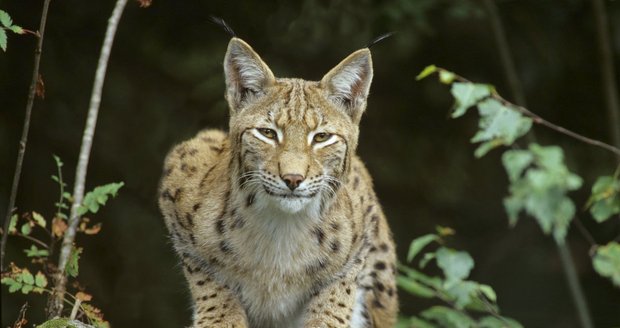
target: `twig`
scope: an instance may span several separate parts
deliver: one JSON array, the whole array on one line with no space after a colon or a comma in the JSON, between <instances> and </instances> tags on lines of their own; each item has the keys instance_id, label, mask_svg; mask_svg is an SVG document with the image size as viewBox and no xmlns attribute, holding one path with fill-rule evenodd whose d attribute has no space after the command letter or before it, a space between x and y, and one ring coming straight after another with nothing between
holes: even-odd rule
<instances>
[{"instance_id":1,"label":"twig","mask_svg":"<svg viewBox=\"0 0 620 328\"><path fill-rule=\"evenodd\" d=\"M556 131L571 137L594 146L600 147L620 156L620 149L609 144L590 138L584 136L572 131L562 127L554 124L544 119L538 115L534 113L523 107L514 105L517 110L522 113L532 118L534 122L543 125L552 129ZM504 99L499 96L499 98Z\"/></svg>"},{"instance_id":2,"label":"twig","mask_svg":"<svg viewBox=\"0 0 620 328\"><path fill-rule=\"evenodd\" d=\"M25 318L26 312L28 308L28 302L27 302L22 305L18 318L13 325L13 328L24 327L27 323L28 322Z\"/></svg>"},{"instance_id":3,"label":"twig","mask_svg":"<svg viewBox=\"0 0 620 328\"><path fill-rule=\"evenodd\" d=\"M48 317L50 318L61 315L63 307L62 300L65 294L67 279L65 271L72 249L80 217L78 212L83 200L87 168L101 100L101 95L107 69L107 65L117 28L127 0L117 0L112 13L109 19L99 59L92 91L86 124L83 135L79 158L76 170L76 175L73 193L73 201L70 214L68 227L65 232L63 241L60 252L59 263L59 271L56 278L55 293L52 297L48 310Z\"/></svg>"},{"instance_id":4,"label":"twig","mask_svg":"<svg viewBox=\"0 0 620 328\"><path fill-rule=\"evenodd\" d=\"M58 203L57 207L57 211L54 219L56 218L61 219L61 216L60 216L64 199L64 187L65 185L63 180L62 169L62 162L60 162L56 156L55 158L57 168L58 178L58 182L60 189L60 194ZM56 241L57 239L52 230L50 234L50 240L49 249L50 257L54 253Z\"/></svg>"},{"instance_id":5,"label":"twig","mask_svg":"<svg viewBox=\"0 0 620 328\"><path fill-rule=\"evenodd\" d=\"M592 235L590 233L584 226L580 219L577 217L573 217L573 221L582 235L583 235L586 240L590 245L591 248L595 247L598 245L596 241Z\"/></svg>"},{"instance_id":6,"label":"twig","mask_svg":"<svg viewBox=\"0 0 620 328\"><path fill-rule=\"evenodd\" d=\"M499 52L502 65L513 97L516 103L522 106L527 106L526 100L521 83L517 75L514 61L512 57L506 37L504 28L498 12L497 6L493 0L483 0L488 12L491 25L494 36Z\"/></svg>"},{"instance_id":7,"label":"twig","mask_svg":"<svg viewBox=\"0 0 620 328\"><path fill-rule=\"evenodd\" d=\"M569 249L566 243L562 242L563 243L556 243L566 277L568 285L572 295L573 300L577 309L579 319L582 327L585 328L593 328L593 325L586 300L576 272L574 263Z\"/></svg>"},{"instance_id":8,"label":"twig","mask_svg":"<svg viewBox=\"0 0 620 328\"><path fill-rule=\"evenodd\" d=\"M76 317L80 308L82 301L79 299L77 299L74 304L69 318L71 319L69 320L75 320Z\"/></svg>"},{"instance_id":9,"label":"twig","mask_svg":"<svg viewBox=\"0 0 620 328\"><path fill-rule=\"evenodd\" d=\"M496 92L493 92L491 97L501 102L505 105L509 105L510 107L531 118L532 118L534 123L540 124L558 132L588 144L608 150L616 155L620 156L620 149L609 144L593 139L589 138L567 129L552 123L544 119L540 116L532 112L526 108L512 103L505 99ZM460 82L469 83L473 83L473 82L461 76L442 68L438 67L437 72L443 71L454 74L454 79Z\"/></svg>"},{"instance_id":10,"label":"twig","mask_svg":"<svg viewBox=\"0 0 620 328\"><path fill-rule=\"evenodd\" d=\"M19 233L16 235L24 238L34 242L47 249L49 248L49 246L45 244L45 243L38 239L34 238L30 236Z\"/></svg>"},{"instance_id":11,"label":"twig","mask_svg":"<svg viewBox=\"0 0 620 328\"><path fill-rule=\"evenodd\" d=\"M43 6L40 23L37 44L35 50L33 72L28 95L24 120L16 164L9 201L5 218L3 231L7 232L11 217L14 210L21 174L28 136L32 109L34 103L36 87L39 75L39 68L47 16L50 0L45 0ZM0 271L4 271L4 262L6 245L8 234L3 232L0 248Z\"/></svg>"},{"instance_id":12,"label":"twig","mask_svg":"<svg viewBox=\"0 0 620 328\"><path fill-rule=\"evenodd\" d=\"M615 77L615 68L610 43L610 39L608 29L608 22L604 4L602 0L592 0L592 2L597 29L597 35L599 47L599 59L603 85L607 107L607 113L609 121L609 128L611 135L613 145L620 148L620 107L618 97L618 86ZM617 158L620 160L620 153Z\"/></svg>"}]
</instances>

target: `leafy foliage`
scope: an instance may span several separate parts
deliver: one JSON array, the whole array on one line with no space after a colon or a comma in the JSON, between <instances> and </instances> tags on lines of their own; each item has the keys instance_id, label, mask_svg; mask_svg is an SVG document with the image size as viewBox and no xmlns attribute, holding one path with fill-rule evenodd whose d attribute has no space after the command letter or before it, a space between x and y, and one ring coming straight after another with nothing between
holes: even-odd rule
<instances>
[{"instance_id":1,"label":"leafy foliage","mask_svg":"<svg viewBox=\"0 0 620 328\"><path fill-rule=\"evenodd\" d=\"M482 143L475 151L475 157L482 157L492 149L502 145L507 146L513 144L515 140L526 134L531 128L532 124L532 120L524 116L520 113L512 108L501 103L495 99L487 99L477 104L480 117L479 126L479 130L470 141L476 143Z\"/></svg>"},{"instance_id":2,"label":"leafy foliage","mask_svg":"<svg viewBox=\"0 0 620 328\"><path fill-rule=\"evenodd\" d=\"M10 16L6 11L0 10L0 48L6 52L7 48L7 36L6 31L8 30L14 33L19 34L24 34L25 30L18 25L14 25L12 20Z\"/></svg>"},{"instance_id":3,"label":"leafy foliage","mask_svg":"<svg viewBox=\"0 0 620 328\"><path fill-rule=\"evenodd\" d=\"M11 270L9 274L1 279L1 284L8 286L9 293L20 291L24 294L28 294L31 292L38 293L42 293L47 285L48 281L44 274L39 271L35 276L27 268L19 268L13 264L11 264Z\"/></svg>"},{"instance_id":4,"label":"leafy foliage","mask_svg":"<svg viewBox=\"0 0 620 328\"><path fill-rule=\"evenodd\" d=\"M455 107L451 115L452 118L457 118L463 116L469 108L476 105L480 101L490 95L492 89L489 85L469 83L456 82L452 84L451 92L456 101Z\"/></svg>"},{"instance_id":5,"label":"leafy foliage","mask_svg":"<svg viewBox=\"0 0 620 328\"><path fill-rule=\"evenodd\" d=\"M422 311L419 315L400 319L397 327L438 327L453 328L486 327L492 328L501 327L522 327L518 322L500 315L498 310L496 293L490 286L473 281L467 279L474 266L474 260L467 252L455 250L444 246L440 246L434 251L419 255L422 259L417 269L403 265L398 266L402 273L397 277L397 285L407 292L422 298L441 300L451 306L438 305ZM416 238L411 242L408 255L408 262L414 260L421 251L433 242L444 245L443 238L453 233L452 229L438 228L439 234L429 234ZM434 260L443 273L443 277L426 275L419 270L424 268L427 263ZM478 312L479 321L470 312Z\"/></svg>"},{"instance_id":6,"label":"leafy foliage","mask_svg":"<svg viewBox=\"0 0 620 328\"><path fill-rule=\"evenodd\" d=\"M582 179L568 170L563 161L563 152L561 148L554 146L543 147L536 144L531 144L528 150L507 150L502 157L502 161L507 172L511 183L509 188L510 194L504 201L505 208L508 214L511 225L516 224L519 212L523 210L535 218L546 234L552 233L558 243L563 242L570 223L575 213L575 204L565 195L570 191L578 189L582 184Z\"/></svg>"},{"instance_id":7,"label":"leafy foliage","mask_svg":"<svg viewBox=\"0 0 620 328\"><path fill-rule=\"evenodd\" d=\"M118 191L125 183L121 182L118 183L111 183L101 186L96 187L85 195L82 204L79 209L78 212L79 215L83 215L89 212L93 213L97 213L101 205L105 205L110 196L115 197Z\"/></svg>"},{"instance_id":8,"label":"leafy foliage","mask_svg":"<svg viewBox=\"0 0 620 328\"><path fill-rule=\"evenodd\" d=\"M66 186L62 177L62 170L63 162L59 157L54 155L54 160L57 167L57 175L52 175L52 179L59 185L59 201L55 203L56 211L50 225L43 214L34 211L19 215L15 214L11 217L8 232L11 235L22 237L34 242L29 248L23 250L26 258L29 258L32 263L42 265L46 268L53 268L56 264L51 262L50 250L54 248L37 238L39 234L52 237L52 243L59 242L68 228L66 211L70 208L73 198L70 194L64 191ZM76 295L70 298L65 297L64 301L79 308L82 317L86 318L90 324L86 324L76 320L70 320L66 318L55 318L37 327L109 327L108 321L104 321L102 311L86 302L91 302L92 296L80 290ZM7 286L10 293L20 291L25 294L46 292L52 294L52 290L46 289L48 278L40 270L34 276L28 268L21 268L12 263L10 272L6 276L3 272L2 284ZM124 183L120 182L97 187L86 195L82 206L88 212L95 213L106 203L110 196L115 196ZM73 246L64 272L70 277L75 278L79 275L79 260L83 251L81 247ZM89 218L81 217L77 230L87 235L97 234L101 229L101 223L92 224Z\"/></svg>"},{"instance_id":9,"label":"leafy foliage","mask_svg":"<svg viewBox=\"0 0 620 328\"><path fill-rule=\"evenodd\" d=\"M611 279L616 286L620 287L620 244L616 242L611 242L606 245L598 247L594 256L593 260L593 264L594 268L600 275Z\"/></svg>"},{"instance_id":10,"label":"leafy foliage","mask_svg":"<svg viewBox=\"0 0 620 328\"><path fill-rule=\"evenodd\" d=\"M477 107L479 116L478 131L471 140L472 143L480 143L474 154L479 158L498 146L511 146L515 149L505 151L501 159L509 177L509 194L503 201L511 226L515 225L521 212L525 212L537 221L545 234L551 234L559 245L564 243L570 223L574 218L576 210L574 203L566 194L581 187L583 179L569 171L564 162L564 154L561 148L554 146L542 146L531 142L524 151L513 145L518 139L528 133L534 122L540 123L573 137L577 134L552 124L529 111L506 101L498 94L493 86L471 82L450 71L432 65L425 68L418 76L418 80L437 73L441 83L451 85L451 93L455 100L455 105L450 117L457 118L465 115L469 108ZM478 294L495 303L496 293L488 286L465 280L475 263L467 253L441 247L436 252L425 254L420 262L421 267L434 258L445 276L440 284L443 297L452 307L436 306L421 313L421 317L409 318L409 324L416 327L430 327L429 320L446 327L508 327L519 326L517 322L494 315L482 318L477 323L461 310L471 305ZM603 222L620 212L620 166L614 176L599 177L592 187L592 194L586 205L596 222ZM592 265L600 275L610 278L616 286L620 286L620 244L614 241L604 246L597 246ZM412 280L399 279L399 286L417 295L428 298L434 295L431 286L436 289L439 281L423 279L432 284L423 285L419 272L407 271L409 277L418 277ZM421 249L436 239L426 235L414 241L409 248L408 261L412 260ZM576 138L584 141L588 138Z\"/></svg>"},{"instance_id":11,"label":"leafy foliage","mask_svg":"<svg viewBox=\"0 0 620 328\"><path fill-rule=\"evenodd\" d=\"M77 277L79 272L79 264L78 264L80 256L83 250L84 249L80 248L73 247L68 261L65 270L69 276L73 277Z\"/></svg>"},{"instance_id":12,"label":"leafy foliage","mask_svg":"<svg viewBox=\"0 0 620 328\"><path fill-rule=\"evenodd\" d=\"M516 106L506 102L497 96L496 90L492 85L475 83L470 82L458 77L455 73L430 65L419 74L417 78L419 80L438 72L440 82L451 85L451 93L455 100L454 108L451 114L452 119L465 115L469 108L477 107L480 118L478 131L471 140L472 143L480 143L474 154L479 158L483 156L496 147L512 145L516 140L526 134L531 128L533 123L532 119L523 115Z\"/></svg>"},{"instance_id":13,"label":"leafy foliage","mask_svg":"<svg viewBox=\"0 0 620 328\"><path fill-rule=\"evenodd\" d=\"M589 208L593 218L598 222L603 222L610 218L612 215L620 213L620 180L617 174L614 176L602 176L597 179L592 188L592 194L588 201L587 205Z\"/></svg>"},{"instance_id":14,"label":"leafy foliage","mask_svg":"<svg viewBox=\"0 0 620 328\"><path fill-rule=\"evenodd\" d=\"M27 257L45 257L49 256L49 251L45 249L40 249L36 246L35 245L31 245L30 249L25 249L24 252L25 252Z\"/></svg>"}]
</instances>

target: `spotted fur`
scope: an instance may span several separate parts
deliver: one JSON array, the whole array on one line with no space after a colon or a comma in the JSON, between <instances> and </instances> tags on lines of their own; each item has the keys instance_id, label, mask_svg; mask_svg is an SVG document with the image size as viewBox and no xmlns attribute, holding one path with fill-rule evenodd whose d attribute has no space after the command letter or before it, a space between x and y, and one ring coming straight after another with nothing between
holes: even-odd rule
<instances>
[{"instance_id":1,"label":"spotted fur","mask_svg":"<svg viewBox=\"0 0 620 328\"><path fill-rule=\"evenodd\" d=\"M160 190L159 204L190 288L194 306L193 327L356 327L392 327L398 306L395 283L395 251L389 228L373 189L370 176L355 152L357 145L360 119L365 108L372 75L371 55L368 49L356 51L328 73L320 82L276 78L252 48L240 39L232 38L224 63L227 86L226 96L231 114L228 134L215 130L207 130L175 147L166 158Z\"/></svg>"}]
</instances>

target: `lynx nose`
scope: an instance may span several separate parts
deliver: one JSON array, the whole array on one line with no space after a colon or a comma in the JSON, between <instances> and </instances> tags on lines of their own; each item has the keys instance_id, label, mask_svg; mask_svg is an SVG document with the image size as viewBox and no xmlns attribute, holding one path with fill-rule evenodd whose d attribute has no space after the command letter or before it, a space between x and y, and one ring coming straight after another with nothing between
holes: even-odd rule
<instances>
[{"instance_id":1,"label":"lynx nose","mask_svg":"<svg viewBox=\"0 0 620 328\"><path fill-rule=\"evenodd\" d=\"M291 191L293 191L303 182L304 178L305 177L299 174L286 174L280 177L282 178L282 179Z\"/></svg>"}]
</instances>

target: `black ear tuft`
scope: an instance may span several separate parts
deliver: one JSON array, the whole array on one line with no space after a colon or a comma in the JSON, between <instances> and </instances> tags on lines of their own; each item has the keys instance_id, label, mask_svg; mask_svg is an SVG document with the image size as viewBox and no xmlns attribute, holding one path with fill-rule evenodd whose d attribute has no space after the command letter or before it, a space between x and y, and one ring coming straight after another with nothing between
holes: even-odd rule
<instances>
[{"instance_id":1,"label":"black ear tuft","mask_svg":"<svg viewBox=\"0 0 620 328\"><path fill-rule=\"evenodd\" d=\"M366 47L367 48L369 48L382 41L392 36L397 32L395 31L391 31L393 32L384 33L386 34L381 35L370 42Z\"/></svg>"},{"instance_id":2,"label":"black ear tuft","mask_svg":"<svg viewBox=\"0 0 620 328\"><path fill-rule=\"evenodd\" d=\"M211 15L210 16L210 21L215 24L219 26L224 29L224 31L230 35L232 37L236 37L236 35L232 28L221 18Z\"/></svg>"}]
</instances>

